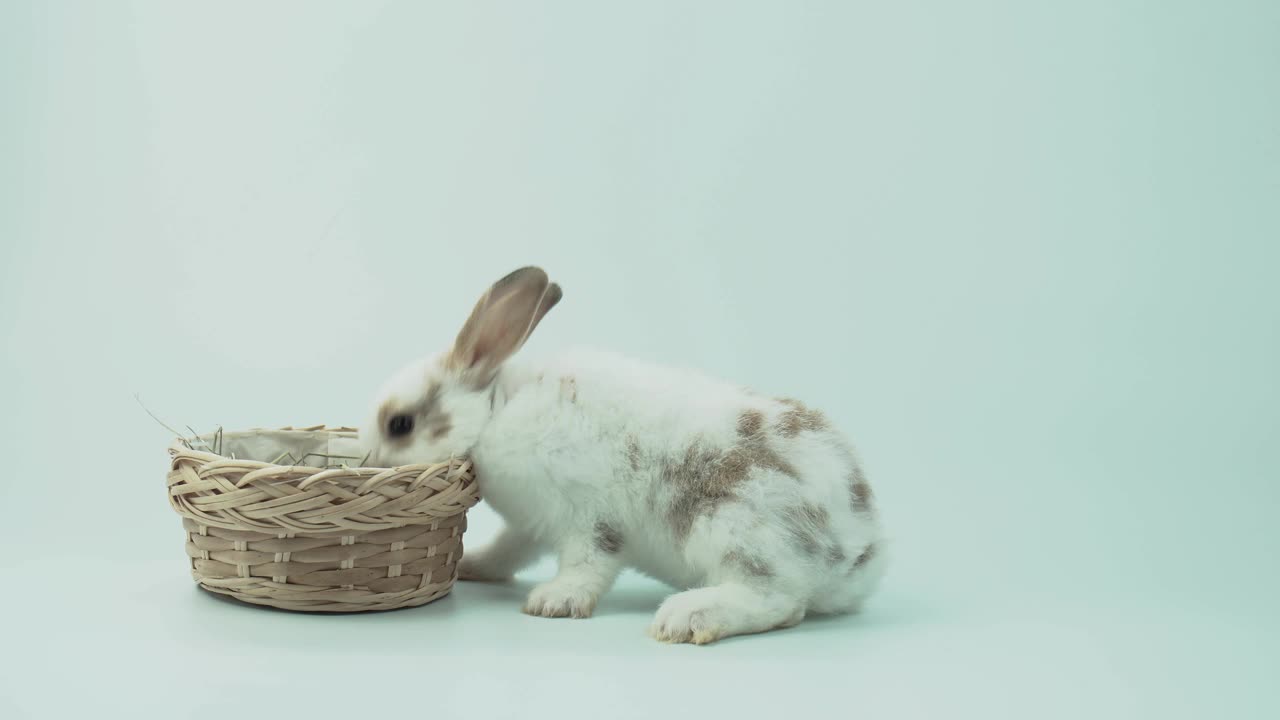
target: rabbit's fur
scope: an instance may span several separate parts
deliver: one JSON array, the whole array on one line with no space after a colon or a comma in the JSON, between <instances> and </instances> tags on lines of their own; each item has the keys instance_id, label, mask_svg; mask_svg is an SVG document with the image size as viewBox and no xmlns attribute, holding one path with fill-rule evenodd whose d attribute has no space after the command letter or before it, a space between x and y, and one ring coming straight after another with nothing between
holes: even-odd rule
<instances>
[{"instance_id":1,"label":"rabbit's fur","mask_svg":"<svg viewBox=\"0 0 1280 720\"><path fill-rule=\"evenodd\" d=\"M476 463L482 495L508 525L491 545L463 556L459 573L463 580L503 580L550 550L559 556L558 575L533 589L523 609L533 615L588 617L623 567L629 566L684 590L663 602L649 631L663 641L705 643L727 636L793 626L807 614L855 611L876 586L886 565L885 545L870 490L849 442L818 412L794 400L773 398L690 371L659 367L607 353L575 350L539 367L509 361L541 319L561 299L561 291L539 268L523 268L499 280L480 300L452 349L404 368L383 389L363 437L381 464L427 463L465 454Z\"/></svg>"}]
</instances>

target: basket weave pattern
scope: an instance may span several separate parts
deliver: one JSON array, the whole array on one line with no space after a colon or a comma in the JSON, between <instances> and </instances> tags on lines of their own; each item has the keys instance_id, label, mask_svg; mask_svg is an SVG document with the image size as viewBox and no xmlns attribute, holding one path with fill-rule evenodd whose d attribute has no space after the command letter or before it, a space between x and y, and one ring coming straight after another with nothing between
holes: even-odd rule
<instances>
[{"instance_id":1,"label":"basket weave pattern","mask_svg":"<svg viewBox=\"0 0 1280 720\"><path fill-rule=\"evenodd\" d=\"M182 515L193 576L203 588L253 603L293 610L339 612L392 609L423 604L448 594L456 578L456 564L461 555L466 510L479 501L472 464L465 460L390 468L315 468L232 458L196 450L180 440L169 448L172 460L167 482L171 507ZM298 430L302 432L354 433L348 427L329 431L320 426Z\"/></svg>"}]
</instances>

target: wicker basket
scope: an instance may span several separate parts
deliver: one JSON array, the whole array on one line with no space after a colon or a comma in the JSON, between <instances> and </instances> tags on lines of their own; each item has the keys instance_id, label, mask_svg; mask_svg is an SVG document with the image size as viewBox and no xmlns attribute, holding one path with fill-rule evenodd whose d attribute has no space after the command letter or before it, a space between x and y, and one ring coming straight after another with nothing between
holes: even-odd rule
<instances>
[{"instance_id":1,"label":"wicker basket","mask_svg":"<svg viewBox=\"0 0 1280 720\"><path fill-rule=\"evenodd\" d=\"M421 605L448 594L456 578L456 564L461 555L466 510L479 500L471 462L457 459L445 463L384 468L333 466L334 458L358 458L355 429L314 427L218 434L176 441L169 449L172 460L167 482L171 507L182 515L193 576L202 588L245 601L289 610L328 612L383 610ZM297 465L274 464L287 456Z\"/></svg>"}]
</instances>

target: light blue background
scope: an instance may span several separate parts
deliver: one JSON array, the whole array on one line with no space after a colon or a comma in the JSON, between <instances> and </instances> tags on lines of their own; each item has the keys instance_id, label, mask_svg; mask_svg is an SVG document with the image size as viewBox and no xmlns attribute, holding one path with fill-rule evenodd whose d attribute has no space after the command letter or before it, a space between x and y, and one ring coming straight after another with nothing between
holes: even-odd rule
<instances>
[{"instance_id":1,"label":"light blue background","mask_svg":"<svg viewBox=\"0 0 1280 720\"><path fill-rule=\"evenodd\" d=\"M1084 2L315 3L6 2L0 12L0 338L4 608L13 636L0 656L0 716L53 718L78 706L207 717L246 708L536 717L794 714L798 707L872 717L1274 717L1279 482L1276 457L1280 311L1280 5L1273 2ZM166 420L200 428L360 421L371 392L396 365L446 343L486 284L525 262L544 265L567 293L526 350L533 356L581 342L707 371L822 406L858 443L897 544L897 565L868 614L700 649L660 647L641 634L664 590L630 577L587 623L550 622L518 615L519 596L547 565L515 589L466 587L431 608L373 617L315 618L241 609L193 593L162 486L168 436L134 404L134 392ZM497 520L483 508L472 513L471 545L493 533Z\"/></svg>"}]
</instances>

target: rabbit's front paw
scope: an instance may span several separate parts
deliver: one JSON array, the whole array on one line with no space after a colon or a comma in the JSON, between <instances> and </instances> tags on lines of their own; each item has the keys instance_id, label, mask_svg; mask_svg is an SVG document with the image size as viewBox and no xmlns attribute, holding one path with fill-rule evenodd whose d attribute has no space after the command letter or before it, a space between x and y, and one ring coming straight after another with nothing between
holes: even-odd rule
<instances>
[{"instance_id":1,"label":"rabbit's front paw","mask_svg":"<svg viewBox=\"0 0 1280 720\"><path fill-rule=\"evenodd\" d=\"M531 592L523 608L523 612L530 615L545 617L562 617L585 618L592 616L598 598L595 592L574 582L563 580L553 580L535 587Z\"/></svg>"}]
</instances>

